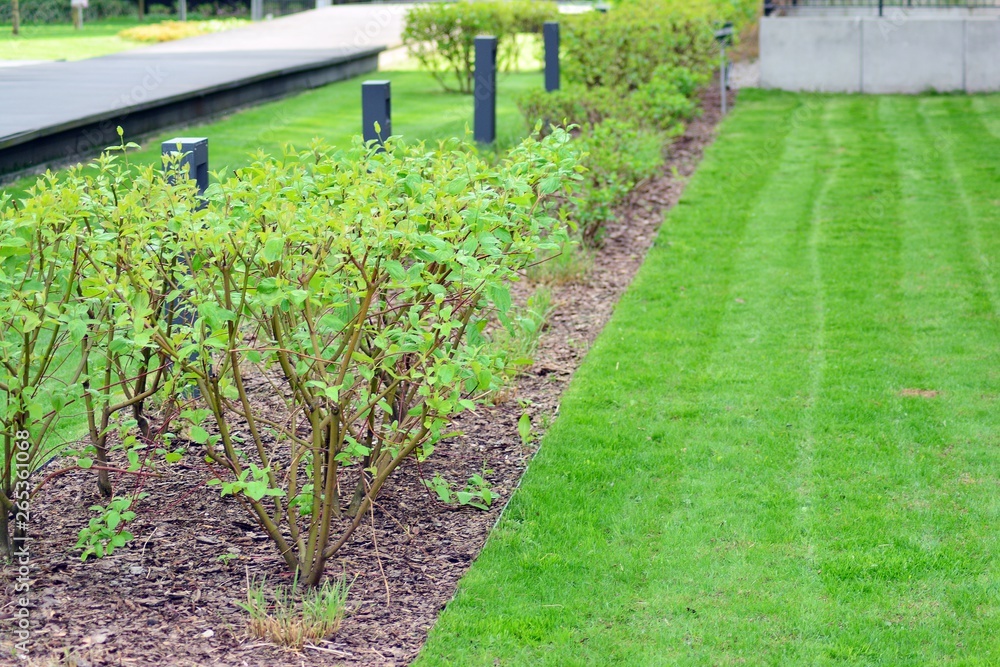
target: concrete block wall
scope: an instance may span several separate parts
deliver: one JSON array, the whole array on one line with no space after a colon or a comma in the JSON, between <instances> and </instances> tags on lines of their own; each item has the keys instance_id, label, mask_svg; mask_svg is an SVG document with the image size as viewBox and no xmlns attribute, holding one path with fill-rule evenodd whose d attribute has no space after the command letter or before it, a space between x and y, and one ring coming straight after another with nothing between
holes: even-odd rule
<instances>
[{"instance_id":1,"label":"concrete block wall","mask_svg":"<svg viewBox=\"0 0 1000 667\"><path fill-rule=\"evenodd\" d=\"M1000 17L912 17L902 15L884 17L764 17L760 27L761 87L800 91L883 93L918 93L930 90L979 92L1000 91Z\"/></svg>"}]
</instances>

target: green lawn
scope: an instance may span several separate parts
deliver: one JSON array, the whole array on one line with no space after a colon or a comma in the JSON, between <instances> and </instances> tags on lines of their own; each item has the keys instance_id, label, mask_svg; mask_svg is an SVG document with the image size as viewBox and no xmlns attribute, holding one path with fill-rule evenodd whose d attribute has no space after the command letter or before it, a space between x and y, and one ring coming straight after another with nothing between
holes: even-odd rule
<instances>
[{"instance_id":1,"label":"green lawn","mask_svg":"<svg viewBox=\"0 0 1000 667\"><path fill-rule=\"evenodd\" d=\"M117 37L117 32L140 24L136 20L123 18L87 23L78 31L70 24L22 25L18 37L12 34L10 25L0 25L0 60L76 60L105 55L143 46L141 43ZM69 5L67 4L67 17L69 14Z\"/></svg>"},{"instance_id":2,"label":"green lawn","mask_svg":"<svg viewBox=\"0 0 1000 667\"><path fill-rule=\"evenodd\" d=\"M430 636L417 666L608 665L1000 665L1000 287L1000 96L812 96L746 91L677 207L670 214L645 264L563 399L561 411L499 525Z\"/></svg>"},{"instance_id":3,"label":"green lawn","mask_svg":"<svg viewBox=\"0 0 1000 667\"><path fill-rule=\"evenodd\" d=\"M177 20L172 16L157 15L148 17L141 23L134 18L123 17L87 22L79 31L70 24L25 24L21 26L20 35L14 36L10 24L0 24L0 60L77 60L106 55L149 45L138 41L117 37L119 31L138 26L153 26L161 22ZM192 23L207 19L195 17L188 20ZM69 4L66 9L69 18Z\"/></svg>"},{"instance_id":4,"label":"green lawn","mask_svg":"<svg viewBox=\"0 0 1000 667\"><path fill-rule=\"evenodd\" d=\"M272 154L279 154L286 142L304 150L313 138L320 137L335 145L346 145L361 133L361 82L366 79L389 79L392 83L393 132L409 140L437 141L456 136L464 137L473 120L473 96L441 92L429 73L394 71L376 73L332 84L283 100L266 104L233 114L219 121L164 133L144 142L144 150L131 154L130 159L146 162L159 161L160 142L178 136L203 136L209 138L210 169L236 168L247 163L250 155L259 149ZM505 146L513 143L527 134L527 127L514 101L516 93L543 84L541 72L502 74L498 82L497 127L498 145ZM35 181L30 176L4 188L19 197Z\"/></svg>"}]
</instances>

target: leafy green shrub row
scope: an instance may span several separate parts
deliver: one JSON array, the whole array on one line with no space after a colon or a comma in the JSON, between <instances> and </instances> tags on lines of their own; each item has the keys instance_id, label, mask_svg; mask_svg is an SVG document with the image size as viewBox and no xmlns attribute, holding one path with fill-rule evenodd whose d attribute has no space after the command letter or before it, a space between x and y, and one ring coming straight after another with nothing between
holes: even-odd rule
<instances>
[{"instance_id":1,"label":"leafy green shrub row","mask_svg":"<svg viewBox=\"0 0 1000 667\"><path fill-rule=\"evenodd\" d=\"M650 81L628 92L619 88L599 86L590 88L577 84L571 84L551 93L539 89L521 95L517 101L530 127L540 123L543 127L575 125L583 126L600 123L610 118L635 121L638 125L676 133L683 132L684 122L694 117L699 110L694 95L707 78L703 73L696 73L686 67L659 66Z\"/></svg>"},{"instance_id":2,"label":"leafy green shrub row","mask_svg":"<svg viewBox=\"0 0 1000 667\"><path fill-rule=\"evenodd\" d=\"M22 501L17 483L45 459L44 439L66 414L85 413L91 436L79 466L108 472L108 436L119 437L134 471L154 447L170 462L194 448L215 471L221 493L234 496L274 541L287 565L311 585L319 583L325 562L346 542L398 466L409 457L427 457L453 414L474 407L497 387L508 360L483 338L488 317L506 320L512 304L508 286L540 252L553 250L567 236L544 202L563 192L577 169L575 150L564 131L541 140L529 139L493 164L456 139L435 150L390 143L384 153L360 144L340 152L320 146L276 159L263 156L211 187L202 201L186 180L174 185L161 169L128 166L122 157L103 156L94 176L76 169L63 176L47 175L23 202L0 200L0 383L6 398L0 408L4 476L0 481L0 539L8 540L7 515ZM81 538L80 546L98 555L119 545L128 502L114 500ZM189 431L186 438L165 435L173 418ZM158 401L160 425L153 428L146 403ZM19 458L17 433L27 434L28 455Z\"/></svg>"},{"instance_id":3,"label":"leafy green shrub row","mask_svg":"<svg viewBox=\"0 0 1000 667\"><path fill-rule=\"evenodd\" d=\"M694 16L707 17L718 23L731 22L739 29L755 20L761 12L763 4L755 0L659 0L667 7L672 10ZM619 6L640 5L647 4L648 0L617 0Z\"/></svg>"},{"instance_id":4,"label":"leafy green shrub row","mask_svg":"<svg viewBox=\"0 0 1000 667\"><path fill-rule=\"evenodd\" d=\"M606 222L613 218L613 210L639 182L655 175L663 165L663 147L666 141L664 133L639 126L634 121L611 118L601 123L586 126L580 137L576 139L578 149L583 154L584 178L574 194L565 205L569 217L576 222L582 241L589 246L597 245Z\"/></svg>"},{"instance_id":5,"label":"leafy green shrub row","mask_svg":"<svg viewBox=\"0 0 1000 667\"><path fill-rule=\"evenodd\" d=\"M713 36L712 21L707 17L691 16L673 9L665 2L654 2L626 5L607 13L589 12L562 18L561 59L563 75L568 82L580 84L588 88L603 87L624 91L633 90L653 79L654 73L663 66L687 68L701 73L717 52Z\"/></svg>"},{"instance_id":6,"label":"leafy green shrub row","mask_svg":"<svg viewBox=\"0 0 1000 667\"><path fill-rule=\"evenodd\" d=\"M589 244L598 243L604 223L611 218L613 209L638 182L655 174L662 165L662 150L670 138L682 133L686 123L699 112L695 94L708 79L715 52L711 17L677 9L670 1L655 1L642 4L625 4L605 14L593 12L563 17L561 61L565 87L551 94L539 90L524 95L517 101L530 127L580 127L579 143L586 174L575 194L564 204L570 217L578 223L582 239Z\"/></svg>"},{"instance_id":7,"label":"leafy green shrub row","mask_svg":"<svg viewBox=\"0 0 1000 667\"><path fill-rule=\"evenodd\" d=\"M471 93L474 67L474 40L477 35L492 35L498 38L498 67L506 69L516 63L519 55L517 34L540 32L544 22L555 18L559 14L555 2L538 2L530 0L496 0L485 2L462 0L454 3L431 3L416 6L408 12L402 41L424 69L428 70L445 89Z\"/></svg>"}]
</instances>

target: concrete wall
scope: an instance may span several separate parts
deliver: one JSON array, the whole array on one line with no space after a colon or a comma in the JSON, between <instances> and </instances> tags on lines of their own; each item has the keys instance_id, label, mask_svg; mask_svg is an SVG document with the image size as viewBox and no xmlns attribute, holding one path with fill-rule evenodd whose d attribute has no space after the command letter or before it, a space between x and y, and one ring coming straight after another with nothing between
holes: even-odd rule
<instances>
[{"instance_id":1,"label":"concrete wall","mask_svg":"<svg viewBox=\"0 0 1000 667\"><path fill-rule=\"evenodd\" d=\"M965 44L966 59L965 64L965 91L970 92L1000 91L1000 20L996 21L970 21L966 23Z\"/></svg>"},{"instance_id":2,"label":"concrete wall","mask_svg":"<svg viewBox=\"0 0 1000 667\"><path fill-rule=\"evenodd\" d=\"M760 30L761 87L803 91L885 93L920 93L928 90L981 92L1000 90L1000 17L914 17L901 15L884 17L767 17L762 19Z\"/></svg>"},{"instance_id":3,"label":"concrete wall","mask_svg":"<svg viewBox=\"0 0 1000 667\"><path fill-rule=\"evenodd\" d=\"M860 19L796 18L762 18L760 26L759 39L760 49L761 87L820 92L840 92L857 90L860 83L861 61L861 40Z\"/></svg>"}]
</instances>

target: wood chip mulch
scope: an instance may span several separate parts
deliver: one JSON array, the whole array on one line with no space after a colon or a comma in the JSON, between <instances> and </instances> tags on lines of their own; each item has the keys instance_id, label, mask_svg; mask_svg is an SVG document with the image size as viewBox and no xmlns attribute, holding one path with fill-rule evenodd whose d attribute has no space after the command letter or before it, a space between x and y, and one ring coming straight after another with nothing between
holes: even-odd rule
<instances>
[{"instance_id":1,"label":"wood chip mulch","mask_svg":"<svg viewBox=\"0 0 1000 667\"><path fill-rule=\"evenodd\" d=\"M57 478L31 506L32 634L28 660L12 658L15 568L5 565L0 576L6 593L0 601L0 664L39 665L205 666L288 667L301 665L404 666L416 656L438 615L453 595L459 580L475 558L534 452L522 444L516 425L526 404L536 430L556 416L561 394L640 265L666 212L676 201L715 132L720 94L711 87L703 97L704 112L670 148L663 175L638 185L609 228L592 268L581 282L552 287L554 306L531 368L520 377L511 396L501 404L461 416L454 426L465 435L441 443L420 471L414 464L404 465L381 496L371 516L326 569L354 581L342 628L328 640L297 654L247 637L244 613L235 602L245 599L246 576L265 575L273 582L290 580L284 565L269 540L231 498L221 499L217 488L204 485L214 475L193 456L173 474L145 480L146 498L130 528L136 538L109 557L82 564L74 547L77 533L93 515L87 507L99 501L92 472L80 471ZM419 480L439 473L457 484L482 471L501 498L489 512L438 503ZM136 481L118 478L115 482L126 492ZM521 302L531 288L519 285Z\"/></svg>"}]
</instances>

